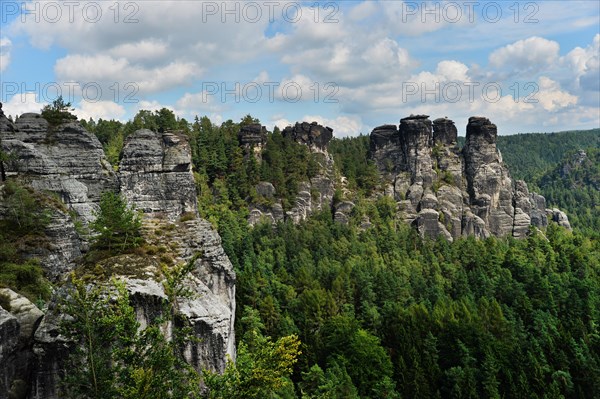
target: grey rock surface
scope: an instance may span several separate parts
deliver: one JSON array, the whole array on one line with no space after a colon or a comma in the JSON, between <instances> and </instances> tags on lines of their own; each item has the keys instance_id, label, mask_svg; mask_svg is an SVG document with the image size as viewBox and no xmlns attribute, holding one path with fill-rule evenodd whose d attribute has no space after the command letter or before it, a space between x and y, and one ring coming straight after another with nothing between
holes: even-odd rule
<instances>
[{"instance_id":1,"label":"grey rock surface","mask_svg":"<svg viewBox=\"0 0 600 399\"><path fill-rule=\"evenodd\" d=\"M319 125L316 121L311 123L305 122L300 123L298 122L293 126L287 126L282 132L283 137L288 137L297 142L307 145L313 149L326 150L328 143L333 137L333 129Z\"/></svg>"},{"instance_id":2,"label":"grey rock surface","mask_svg":"<svg viewBox=\"0 0 600 399\"><path fill-rule=\"evenodd\" d=\"M401 120L398 128L394 125L384 125L374 129L370 137L370 154L384 180L382 192L395 198L402 218L409 223L413 223L422 235L432 237L442 236L450 240L467 235L483 238L492 235L522 237L527 236L530 226L545 227L549 218L569 229L568 219L565 214L545 209L545 198L529 191L525 182L513 180L496 147L497 129L486 117L470 117L466 130L466 143L461 151L457 146L457 128L449 118L439 118L431 122L427 115L412 115Z\"/></svg>"},{"instance_id":3,"label":"grey rock surface","mask_svg":"<svg viewBox=\"0 0 600 399\"><path fill-rule=\"evenodd\" d=\"M186 347L186 359L196 367L223 372L228 355L235 359L235 272L221 245L220 237L208 222L198 218L196 191L191 165L191 150L185 135L169 132L159 133L143 130L134 133L126 140L118 175L106 160L100 142L75 121L52 127L38 114L24 114L14 123L0 114L0 137L3 149L16 155L15 161L6 164L9 177L16 176L38 190L48 190L57 194L65 205L72 210L84 224L94 219L101 193L105 191L122 192L130 203L145 213L144 225L162 226L162 230L147 235L159 241L154 246L164 245L166 239L176 262L185 262L198 253L203 254L195 261L195 269L186 284L193 293L192 299L180 301L179 309L200 340ZM25 380L30 399L58 399L57 388L70 345L59 333L60 320L66 316L56 308L60 297L66 293L58 288L43 318L35 306L17 301L11 304L16 316L0 308L0 369L2 394L22 375L28 375ZM22 255L39 259L48 277L59 282L73 269L87 244L77 233L72 217L61 205L53 208L50 222L44 234L44 245L38 245ZM139 254L137 259L122 257L115 259L136 270L132 275L121 276L128 284L140 323L150 321L161 296L162 285L156 280L159 257L139 259ZM190 212L195 219L178 223L176 227L170 223ZM0 217L6 211L0 194Z\"/></svg>"},{"instance_id":4,"label":"grey rock surface","mask_svg":"<svg viewBox=\"0 0 600 399\"><path fill-rule=\"evenodd\" d=\"M20 330L20 326L17 318L8 311L0 307L0 398L8 398L9 391L18 372L18 353Z\"/></svg>"},{"instance_id":5,"label":"grey rock surface","mask_svg":"<svg viewBox=\"0 0 600 399\"><path fill-rule=\"evenodd\" d=\"M42 191L46 190L57 193L65 204L76 212L85 223L94 219L93 213L97 206L102 192L115 189L117 185L116 175L105 157L102 146L96 137L88 132L77 122L71 122L52 127L39 114L28 113L20 116L13 125L6 117L0 116L0 134L3 150L15 155L15 159L6 163L7 175L17 175L36 189Z\"/></svg>"},{"instance_id":6,"label":"grey rock surface","mask_svg":"<svg viewBox=\"0 0 600 399\"><path fill-rule=\"evenodd\" d=\"M315 212L332 208L333 197L335 192L335 184L336 180L333 157L327 150L327 146L333 136L333 130L328 127L324 127L314 122L310 123L302 122L285 128L282 134L299 143L307 146L311 155L318 162L319 172L308 181L300 182L298 186L298 193L290 210L284 211L281 201L276 198L276 191L272 184L267 182L262 182L257 185L256 191L262 198L268 200L261 203L250 203L249 208L250 213L248 219L250 226L264 221L275 223L290 219L295 223L301 222Z\"/></svg>"},{"instance_id":7,"label":"grey rock surface","mask_svg":"<svg viewBox=\"0 0 600 399\"><path fill-rule=\"evenodd\" d=\"M266 128L260 124L259 123L247 125L241 127L238 136L239 143L243 146L263 146L266 142Z\"/></svg>"},{"instance_id":8,"label":"grey rock surface","mask_svg":"<svg viewBox=\"0 0 600 399\"><path fill-rule=\"evenodd\" d=\"M197 204L196 189L192 174L191 151L188 140L184 135L176 133L160 133L144 129L135 132L126 139L123 150L119 169L120 187L125 198L139 210L152 217L161 217L171 221L176 220L185 213L192 213L197 214Z\"/></svg>"}]
</instances>

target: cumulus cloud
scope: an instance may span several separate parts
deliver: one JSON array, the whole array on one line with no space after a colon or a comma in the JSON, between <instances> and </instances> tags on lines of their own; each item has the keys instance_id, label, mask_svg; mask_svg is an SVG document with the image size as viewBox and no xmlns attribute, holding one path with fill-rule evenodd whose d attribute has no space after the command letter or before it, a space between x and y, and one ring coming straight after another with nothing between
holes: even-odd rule
<instances>
[{"instance_id":1,"label":"cumulus cloud","mask_svg":"<svg viewBox=\"0 0 600 399\"><path fill-rule=\"evenodd\" d=\"M84 20L81 11L86 2L77 3L74 22L64 18L55 23L29 18L25 24L15 20L8 31L14 41L14 34L25 33L32 44L43 49L55 45L67 53L54 64L56 79L63 82L100 83L109 100L115 101L110 86L117 82L124 95L124 83L135 82L141 101L132 108L159 108L170 102L160 95L169 91L172 108L186 118L199 113L207 113L219 118L226 112L244 114L253 105L245 102L222 101L221 93L213 98L202 92L198 78L220 84L227 77L261 85L263 101L268 98L264 82L279 81L274 104L264 101L258 111L268 115L280 113L276 120L284 123L291 114L281 114L284 105L283 85L294 83L285 94L292 96L296 87L302 89L299 104L287 104L305 113L322 115L336 131L350 133L381 122L396 122L399 117L413 113L424 113L464 120L472 114L484 114L501 123L557 126L567 120L585 124L596 120L600 81L599 59L600 35L596 35L590 45L577 47L560 57L558 42L543 37L560 37L560 33L591 26L598 21L598 5L594 2L544 2L539 4L538 24L515 23L507 5L502 20L497 23L487 23L477 16L475 23L455 22L429 15L424 23L421 11L407 13L411 7L435 7L433 2L372 1L341 3L333 15L337 23L323 23L328 11L321 7L319 15L306 2L301 9L302 18L292 24L281 16L282 8L288 3L296 6L298 2L277 2L274 21L270 24L268 10L262 5L262 18L251 23L243 10L247 2L197 2L172 0L157 2L119 2L119 15L115 24L115 2L89 2L102 7L102 18L94 23ZM516 101L510 94L510 86L523 79L538 83L539 103ZM481 85L497 82L504 90L493 102L482 97ZM0 71L4 71L10 60L10 41L3 37L0 41ZM118 115L120 109L107 102L95 110L100 113ZM336 105L324 104L323 99L334 92L328 82L334 83ZM457 101L446 101L456 93L446 89L457 85L462 89ZM471 99L467 82L479 82ZM232 14L224 15L221 7L238 8ZM81 112L94 112L90 105L80 104ZM411 84L417 85L417 93L407 95ZM319 109L311 107L315 97L319 97ZM138 23L124 23L127 16L137 19ZM209 6L219 8L214 15L209 15ZM433 94L423 96L423 90L434 90ZM456 49L469 51L469 58ZM245 93L240 89L235 92L240 97ZM440 2L442 8L452 2ZM487 58L480 66L473 64ZM340 113L352 116L336 117Z\"/></svg>"},{"instance_id":2,"label":"cumulus cloud","mask_svg":"<svg viewBox=\"0 0 600 399\"><path fill-rule=\"evenodd\" d=\"M58 81L93 82L109 85L115 82L135 82L139 87L140 94L156 93L187 86L198 78L206 68L247 60L263 55L268 41L263 32L269 23L268 13L259 20L252 23L245 21L244 2L236 2L238 15L228 15L224 23L221 17L226 15L220 9L214 16L207 13L207 6L231 7L224 2L186 2L172 0L157 2L72 2L70 6L59 2L52 2L52 7L60 7L61 17L54 21L44 15L47 4L40 2L25 2L27 8L38 7L41 17L36 20L35 15L28 15L23 24L18 17L7 27L13 34L25 34L34 47L45 49L56 46L66 50L67 55L56 61L54 68Z\"/></svg>"},{"instance_id":3,"label":"cumulus cloud","mask_svg":"<svg viewBox=\"0 0 600 399\"><path fill-rule=\"evenodd\" d=\"M147 68L140 65L131 63L127 57L118 58L103 54L91 56L79 55L69 55L56 61L55 74L60 81L75 81L83 85L92 82L108 87L116 83L123 87L129 83L134 83L141 93L153 93L184 85L201 75L201 69L193 63L179 62L175 61L161 67Z\"/></svg>"},{"instance_id":4,"label":"cumulus cloud","mask_svg":"<svg viewBox=\"0 0 600 399\"><path fill-rule=\"evenodd\" d=\"M118 120L122 120L126 113L125 108L121 105L111 101L103 101L93 102L82 100L75 108L73 113L80 119L84 119L87 120L91 118L95 120L101 119L108 120L113 119Z\"/></svg>"},{"instance_id":5,"label":"cumulus cloud","mask_svg":"<svg viewBox=\"0 0 600 399\"><path fill-rule=\"evenodd\" d=\"M591 44L585 48L577 47L572 50L561 59L561 62L569 67L574 75L575 85L585 91L600 91L600 62L600 34L596 34Z\"/></svg>"},{"instance_id":6,"label":"cumulus cloud","mask_svg":"<svg viewBox=\"0 0 600 399\"><path fill-rule=\"evenodd\" d=\"M320 115L305 115L297 122L312 122L314 121L324 126L332 127L335 138L336 137L340 137L355 136L363 132L364 126L360 117L358 116L340 116L333 118L324 117ZM272 129L276 126L283 130L285 127L293 125L296 121L291 121L280 115L274 115L267 127Z\"/></svg>"},{"instance_id":7,"label":"cumulus cloud","mask_svg":"<svg viewBox=\"0 0 600 399\"><path fill-rule=\"evenodd\" d=\"M16 94L3 104L3 112L7 115L11 115L15 117L24 113L34 112L39 113L44 106L47 105L47 102L41 101L38 97L35 92L28 92L20 94Z\"/></svg>"},{"instance_id":8,"label":"cumulus cloud","mask_svg":"<svg viewBox=\"0 0 600 399\"><path fill-rule=\"evenodd\" d=\"M10 63L11 59L11 52L10 52L12 44L11 40L7 38L3 37L4 38L0 38L0 72L5 71Z\"/></svg>"},{"instance_id":9,"label":"cumulus cloud","mask_svg":"<svg viewBox=\"0 0 600 399\"><path fill-rule=\"evenodd\" d=\"M578 98L565 91L562 91L559 84L548 77L543 76L539 78L539 95L536 96L544 110L549 111L556 111L557 109L566 107L577 104Z\"/></svg>"},{"instance_id":10,"label":"cumulus cloud","mask_svg":"<svg viewBox=\"0 0 600 399\"><path fill-rule=\"evenodd\" d=\"M489 60L491 66L497 68L509 67L513 69L524 70L533 70L549 66L558 60L559 46L557 42L534 36L523 40L518 41L496 50L490 55Z\"/></svg>"}]
</instances>

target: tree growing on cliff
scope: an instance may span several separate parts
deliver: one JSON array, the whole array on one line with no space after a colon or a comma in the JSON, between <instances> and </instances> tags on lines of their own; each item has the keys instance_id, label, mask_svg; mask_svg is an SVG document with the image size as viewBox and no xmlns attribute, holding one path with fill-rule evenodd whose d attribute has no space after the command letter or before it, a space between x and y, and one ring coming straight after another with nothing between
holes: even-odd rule
<instances>
[{"instance_id":1,"label":"tree growing on cliff","mask_svg":"<svg viewBox=\"0 0 600 399\"><path fill-rule=\"evenodd\" d=\"M96 220L90 224L90 228L97 234L93 239L93 247L96 249L106 249L110 251L114 249L122 251L138 246L142 243L141 230L142 221L139 213L129 206L122 196L111 192L105 192L102 196L100 202L100 207L96 214Z\"/></svg>"},{"instance_id":2,"label":"tree growing on cliff","mask_svg":"<svg viewBox=\"0 0 600 399\"><path fill-rule=\"evenodd\" d=\"M61 333L75 344L66 364L66 372L62 382L62 397L69 399L163 399L173 398L192 399L199 397L200 376L192 366L185 362L182 352L183 343L194 339L189 328L183 327L173 329L169 335L164 332L168 325L179 325L179 316L175 310L177 300L187 294L183 282L192 268L197 257L195 256L186 264L170 269L163 269L164 278L163 285L166 297L162 303L162 312L143 328L138 321L127 290L124 283L114 280L109 287L98 286L90 288L81 280L73 278L73 286L62 305L62 310L70 316L61 322Z\"/></svg>"},{"instance_id":3,"label":"tree growing on cliff","mask_svg":"<svg viewBox=\"0 0 600 399\"><path fill-rule=\"evenodd\" d=\"M62 96L60 96L50 104L43 107L41 111L41 116L48 121L51 126L56 126L62 123L70 121L77 120L77 117L70 112L74 110L70 102L65 102Z\"/></svg>"}]
</instances>

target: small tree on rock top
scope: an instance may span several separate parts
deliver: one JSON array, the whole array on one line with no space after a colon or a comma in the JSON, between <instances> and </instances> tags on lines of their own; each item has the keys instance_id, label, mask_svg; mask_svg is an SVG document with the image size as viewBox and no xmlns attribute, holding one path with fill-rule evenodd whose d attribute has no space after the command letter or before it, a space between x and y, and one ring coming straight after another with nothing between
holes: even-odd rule
<instances>
[{"instance_id":1,"label":"small tree on rock top","mask_svg":"<svg viewBox=\"0 0 600 399\"><path fill-rule=\"evenodd\" d=\"M142 221L139 213L132 208L128 206L124 198L120 195L110 192L105 192L101 197L99 210L95 214L96 220L90 224L90 228L98 234L92 239L92 244L95 249L121 250L121 251L138 246L142 243L141 230Z\"/></svg>"},{"instance_id":2,"label":"small tree on rock top","mask_svg":"<svg viewBox=\"0 0 600 399\"><path fill-rule=\"evenodd\" d=\"M70 111L74 111L70 102L65 102L62 96L60 96L51 103L43 107L41 111L41 116L48 121L51 126L56 126L62 123L70 121L77 120L77 116L73 115Z\"/></svg>"}]
</instances>

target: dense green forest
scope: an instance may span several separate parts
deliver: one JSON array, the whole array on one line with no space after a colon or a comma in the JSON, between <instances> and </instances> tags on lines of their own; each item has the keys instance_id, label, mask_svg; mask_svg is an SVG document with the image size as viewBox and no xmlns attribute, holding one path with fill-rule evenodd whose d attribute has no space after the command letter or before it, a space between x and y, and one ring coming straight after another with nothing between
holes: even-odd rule
<instances>
[{"instance_id":1,"label":"dense green forest","mask_svg":"<svg viewBox=\"0 0 600 399\"><path fill-rule=\"evenodd\" d=\"M272 397L340 398L431 397L593 397L600 387L600 369L598 324L600 248L596 238L566 232L554 226L523 241L493 238L483 241L464 239L454 243L423 241L411 228L393 220L394 203L385 198L375 202L359 199L356 215L348 227L334 223L327 211L299 225L281 224L274 229L269 225L247 228L245 209L235 207L227 180L240 174L230 166L225 174L208 183L209 188L218 187L218 196L204 196L203 214L217 225L225 247L238 273L238 318L250 308L257 310L265 335L275 337L300 336L302 354L292 376L296 391L285 389ZM368 160L368 137L332 141L330 149L340 170L363 197L378 184L374 167ZM360 214L368 214L375 227L365 231L360 230ZM244 337L247 332L240 322L237 336Z\"/></svg>"},{"instance_id":2,"label":"dense green forest","mask_svg":"<svg viewBox=\"0 0 600 399\"><path fill-rule=\"evenodd\" d=\"M394 219L396 204L388 197L374 199L369 195L378 185L377 171L368 158L368 136L331 141L329 149L340 173L348 178L348 188L355 192L356 208L347 226L334 222L328 209L301 223L247 225L248 203L264 201L253 188L260 180L272 181L286 208L292 205L299 183L316 174L318 166L305 147L283 137L278 129L268 133L261 162L243 152L236 137L242 125L257 121L248 115L239 124L229 120L217 126L204 116L190 123L164 109L156 112L142 111L131 122L88 121L83 124L99 138L115 168L124 139L136 129L179 130L187 134L191 142L200 213L219 230L223 246L236 270L238 359L223 376L205 373L202 377L211 390L201 395L212 398L493 398L593 398L600 394L600 238L593 231L599 226L598 197L598 150L591 148L599 132L559 133L548 142L522 135L498 145L514 175L534 180L550 203L567 209L576 228L572 233L552 224L544 231L532 230L527 239L493 238L482 240L463 238L452 242L423 239L412 228ZM99 314L98 320L115 320L131 331L123 342L147 348L148 342L168 345L159 337L137 333L126 301L120 301L122 314ZM158 352L136 360L172 364L175 360ZM179 381L186 390L193 378L167 375L164 381ZM513 165L525 149L531 162ZM361 226L362 215L368 215L373 226L366 229ZM579 162L578 149L586 148L587 159ZM117 353L131 355L130 347ZM531 141L527 149L520 138ZM115 336L108 336L105 342L114 342ZM119 357L115 364L127 364Z\"/></svg>"},{"instance_id":3,"label":"dense green forest","mask_svg":"<svg viewBox=\"0 0 600 399\"><path fill-rule=\"evenodd\" d=\"M560 161L572 151L598 144L598 131L500 137L498 145L513 174L539 186L551 204L566 208L576 225L585 223L585 231L570 233L552 225L543 233L532 233L528 239L494 238L479 241L468 237L453 243L423 240L414 231L393 219L394 202L384 198L375 202L365 199L378 183L376 168L368 159L369 136L331 141L329 149L341 174L347 177L350 189L359 193L356 214L347 227L333 222L330 211L323 212L296 226L290 223L247 227L247 200L257 201L253 186L260 180L272 181L287 205L293 199L297 183L311 176L315 167L299 145L282 138L279 130L268 134L262 164L257 165L254 157L245 157L236 140L240 125L229 121L215 127L206 116L184 126L192 141L201 213L217 227L237 274L238 321L255 316L254 328L266 336L278 338L298 335L302 352L290 378L294 385L285 385L270 397L335 398L453 398L504 397L527 398L594 397L600 391L600 243L590 230L598 224L597 191L597 151L588 150L589 162L578 166L569 176L560 176ZM182 128L182 121L161 117L159 111L136 119L156 128ZM360 214L368 214L374 227L363 231L360 227ZM248 337L248 323L237 323L237 337ZM589 194L589 202L575 196L579 189ZM102 139L103 123L98 123L93 131ZM249 115L240 124L255 122ZM102 141L110 148L110 134Z\"/></svg>"},{"instance_id":4,"label":"dense green forest","mask_svg":"<svg viewBox=\"0 0 600 399\"><path fill-rule=\"evenodd\" d=\"M570 131L551 133L532 133L498 136L497 146L501 153L504 161L509 167L512 176L517 179L521 179L531 183L536 183L542 175L555 167L557 163L561 162L566 154L572 151L591 147L600 148L600 128L582 131ZM464 145L464 137L459 137L459 146Z\"/></svg>"}]
</instances>

